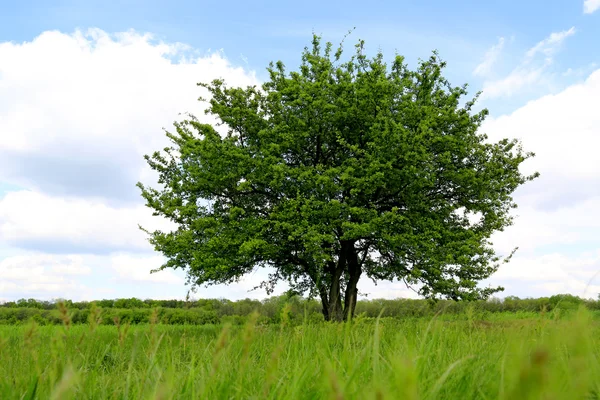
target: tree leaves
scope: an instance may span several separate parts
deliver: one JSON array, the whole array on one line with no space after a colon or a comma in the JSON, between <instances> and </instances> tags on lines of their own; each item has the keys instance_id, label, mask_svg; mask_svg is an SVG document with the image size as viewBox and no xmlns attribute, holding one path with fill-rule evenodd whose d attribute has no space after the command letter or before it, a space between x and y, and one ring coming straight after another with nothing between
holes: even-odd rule
<instances>
[{"instance_id":1,"label":"tree leaves","mask_svg":"<svg viewBox=\"0 0 600 400\"><path fill-rule=\"evenodd\" d=\"M516 139L491 143L478 130L488 111L471 112L475 99L460 106L467 87L452 87L442 75L444 64L435 53L411 72L397 55L389 69L380 52L370 60L363 54L364 42L360 41L353 56L341 63L342 48L332 56L330 42L322 52L320 37L314 36L311 49L304 49L300 70L287 73L282 62L269 65L270 80L260 87L228 88L221 79L203 85L211 94L207 112L217 117L229 132L222 138L212 126L202 124L192 117L175 125L175 132L167 134L174 146L146 158L150 167L159 173L160 191L138 184L149 208L179 225L175 233L151 232L151 241L168 259L165 268L184 268L192 284L229 283L258 267L272 266L275 272L263 286L270 287L279 280L286 280L296 290L320 295L337 316L335 292L346 299L354 293L361 273L373 279L402 280L414 286L423 296L462 299L484 298L501 288L477 288L477 282L495 273L499 259L488 240L492 233L511 224L512 193L521 185L538 175L522 176L518 166L534 154L525 153Z\"/></svg>"}]
</instances>

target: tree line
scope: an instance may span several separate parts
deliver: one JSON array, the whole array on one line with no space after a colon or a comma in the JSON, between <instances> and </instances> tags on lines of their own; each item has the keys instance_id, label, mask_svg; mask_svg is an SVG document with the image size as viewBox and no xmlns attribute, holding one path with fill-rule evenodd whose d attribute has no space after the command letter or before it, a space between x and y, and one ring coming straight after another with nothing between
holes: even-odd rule
<instances>
[{"instance_id":1,"label":"tree line","mask_svg":"<svg viewBox=\"0 0 600 400\"><path fill-rule=\"evenodd\" d=\"M293 295L280 295L261 300L246 299L235 301L224 299L158 300L130 298L75 302L70 300L59 300L47 301L31 299L21 299L0 304L0 324L18 324L33 320L42 325L63 324L57 305L61 303L69 310L70 318L73 323L87 323L94 307L101 309L100 323L106 325L118 323L141 324L150 322L153 313L156 313L157 321L166 324L190 324L194 325L230 323L234 324L243 324L252 313L256 312L260 323L280 323L283 317L293 321L304 321L319 322L323 320L320 301ZM404 318L432 317L437 314L457 315L466 313L468 309L480 314L509 312L510 313L525 312L534 313L552 311L558 308L562 310L572 310L582 305L592 310L600 310L600 300L583 299L572 295L564 294L549 297L535 298L523 298L513 297L465 302L446 300L433 301L425 299L377 299L357 301L356 314L371 318L381 317Z\"/></svg>"}]
</instances>

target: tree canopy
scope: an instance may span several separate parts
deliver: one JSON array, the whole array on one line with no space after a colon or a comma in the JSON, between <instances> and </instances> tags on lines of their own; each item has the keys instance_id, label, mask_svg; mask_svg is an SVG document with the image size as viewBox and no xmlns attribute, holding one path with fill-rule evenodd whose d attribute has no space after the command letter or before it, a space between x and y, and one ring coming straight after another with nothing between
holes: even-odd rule
<instances>
[{"instance_id":1,"label":"tree canopy","mask_svg":"<svg viewBox=\"0 0 600 400\"><path fill-rule=\"evenodd\" d=\"M193 116L174 124L175 132L166 132L173 146L145 157L150 167L159 173L159 189L138 184L147 206L176 224L176 230L149 232L151 244L168 259L161 268L184 269L192 286L233 282L257 268L270 267L270 277L260 285L270 291L278 281L286 281L294 291L320 296L326 320L342 320L352 316L357 299L359 279L365 276L374 280L402 281L425 297L458 299L483 299L503 288L478 288L478 282L493 275L502 259L494 250L489 237L512 223L511 209L516 207L512 194L520 186L538 175L523 176L518 167L534 153L524 152L518 139L506 139L493 143L479 129L488 111L473 112L476 98L463 102L467 86L453 87L442 75L445 65L436 52L412 71L398 54L388 66L381 52L369 59L364 53L364 42L360 40L353 55L342 61L342 44L334 53L333 46L314 35L311 46L304 50L299 70L288 73L282 61L268 66L269 80L260 87L228 87L222 79L200 84L209 94L207 114L215 116L227 134L219 134L217 126L206 125Z\"/></svg>"}]
</instances>

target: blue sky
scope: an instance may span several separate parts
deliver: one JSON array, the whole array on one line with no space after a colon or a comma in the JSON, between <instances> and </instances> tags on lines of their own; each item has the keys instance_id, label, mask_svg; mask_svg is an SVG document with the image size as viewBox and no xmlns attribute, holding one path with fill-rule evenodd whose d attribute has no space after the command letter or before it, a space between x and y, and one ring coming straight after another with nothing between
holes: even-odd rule
<instances>
[{"instance_id":1,"label":"blue sky","mask_svg":"<svg viewBox=\"0 0 600 400\"><path fill-rule=\"evenodd\" d=\"M489 108L491 115L483 128L492 138L516 137L539 155L524 168L542 172L542 178L516 193L518 223L493 238L498 251L506 253L516 246L521 247L511 264L505 266L489 281L506 286L505 295L536 296L567 292L595 297L600 290L600 283L589 282L600 267L600 164L594 150L599 144L600 121L596 106L600 101L600 0L504 2L313 2L290 3L276 2L102 1L0 1L0 300L20 298L183 297L186 292L181 271L147 274L162 261L147 244L136 224L158 224L144 208L134 185L138 181L154 182L141 156L164 145L163 127L169 127L181 111L201 114L196 82L221 77L234 86L259 83L266 78L265 68L269 61L282 60L290 68L296 67L313 31L337 45L349 29L356 28L345 42L348 49L359 39L365 39L368 51L382 50L388 59L397 51L413 66L436 48L448 63L447 76L454 85L468 83L473 93L483 90L480 106ZM239 284L199 290L197 297L264 297L264 292L248 292L265 274L259 270ZM376 286L364 280L360 289L372 297L395 297L412 295L399 282Z\"/></svg>"}]
</instances>

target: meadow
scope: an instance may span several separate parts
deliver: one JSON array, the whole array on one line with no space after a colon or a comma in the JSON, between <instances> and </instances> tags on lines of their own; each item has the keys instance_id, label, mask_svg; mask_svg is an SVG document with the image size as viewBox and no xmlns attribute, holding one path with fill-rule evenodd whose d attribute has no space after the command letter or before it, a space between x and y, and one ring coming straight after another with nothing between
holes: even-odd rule
<instances>
[{"instance_id":1,"label":"meadow","mask_svg":"<svg viewBox=\"0 0 600 400\"><path fill-rule=\"evenodd\" d=\"M62 302L57 311L61 324L40 325L32 319L25 323L0 325L0 399L348 399L600 399L600 316L587 306L556 308L550 310L484 313L472 304L460 312L437 312L433 316L369 317L363 312L350 323L327 323L313 319L306 311L303 317L294 315L289 303L283 306L275 323L254 312L243 318L243 323L167 324L160 321L158 308L152 309L147 323L132 324L115 317L111 325L103 324L103 309L91 306L87 323L73 323L73 313Z\"/></svg>"}]
</instances>

